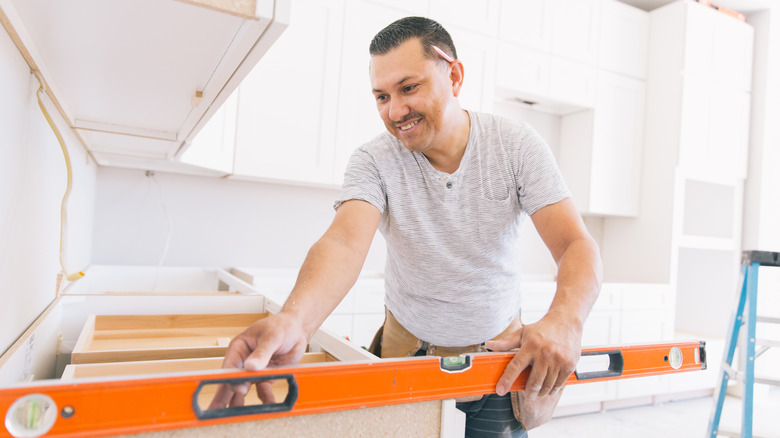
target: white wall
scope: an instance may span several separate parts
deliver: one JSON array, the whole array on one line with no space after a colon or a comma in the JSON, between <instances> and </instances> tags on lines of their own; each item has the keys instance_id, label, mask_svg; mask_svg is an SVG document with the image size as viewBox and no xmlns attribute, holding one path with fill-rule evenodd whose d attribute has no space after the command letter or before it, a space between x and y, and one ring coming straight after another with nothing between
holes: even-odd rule
<instances>
[{"instance_id":1,"label":"white wall","mask_svg":"<svg viewBox=\"0 0 780 438\"><path fill-rule=\"evenodd\" d=\"M340 195L338 190L181 175L158 172L153 176L146 176L143 171L101 167L97 174L97 180L93 259L94 264L115 264L185 266L259 267L293 269L299 268L311 245L324 233L334 217L333 201ZM385 246L383 238L378 232L363 270L380 271L384 269ZM168 251L164 253L169 238Z\"/></svg>"},{"instance_id":2,"label":"white wall","mask_svg":"<svg viewBox=\"0 0 780 438\"><path fill-rule=\"evenodd\" d=\"M56 296L57 275L60 271L59 254L60 218L60 204L66 185L66 169L61 148L39 109L35 95L38 83L6 32L0 32L0 135L0 240L0 353L6 350ZM64 259L70 272L81 269L90 263L92 206L95 165L87 164L85 151L69 131L64 131L66 142L73 160L74 172L73 192L68 206L69 218L68 234L69 240ZM57 113L52 114L62 130L65 130Z\"/></svg>"}]
</instances>

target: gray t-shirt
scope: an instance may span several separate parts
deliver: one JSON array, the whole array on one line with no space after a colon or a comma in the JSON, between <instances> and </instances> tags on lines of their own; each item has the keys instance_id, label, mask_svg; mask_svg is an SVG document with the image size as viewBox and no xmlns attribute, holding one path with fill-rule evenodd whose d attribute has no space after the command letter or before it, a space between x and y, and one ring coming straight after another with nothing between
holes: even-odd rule
<instances>
[{"instance_id":1,"label":"gray t-shirt","mask_svg":"<svg viewBox=\"0 0 780 438\"><path fill-rule=\"evenodd\" d=\"M337 209L343 201L355 199L366 201L377 207L382 214L379 229L387 241L387 255L385 274L385 304L402 325L418 338L438 346L462 346L481 343L499 335L519 312L520 251L519 234L523 218L543 207L568 197L569 193L548 146L533 128L524 123L488 114L469 112L471 127L468 143L459 168L452 175L436 170L422 153L408 151L400 141L386 131L353 152L347 168L341 195L334 205Z\"/></svg>"}]
</instances>

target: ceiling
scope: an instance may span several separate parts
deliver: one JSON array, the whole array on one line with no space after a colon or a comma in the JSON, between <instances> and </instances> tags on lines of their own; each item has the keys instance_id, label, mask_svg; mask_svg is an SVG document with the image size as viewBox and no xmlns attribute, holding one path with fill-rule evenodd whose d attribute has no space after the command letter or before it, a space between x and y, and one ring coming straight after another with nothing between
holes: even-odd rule
<instances>
[{"instance_id":1,"label":"ceiling","mask_svg":"<svg viewBox=\"0 0 780 438\"><path fill-rule=\"evenodd\" d=\"M767 9L778 6L772 4L777 0L713 0L712 4L735 10L742 13L746 14L757 11ZM620 0L621 2L649 11L677 0Z\"/></svg>"}]
</instances>

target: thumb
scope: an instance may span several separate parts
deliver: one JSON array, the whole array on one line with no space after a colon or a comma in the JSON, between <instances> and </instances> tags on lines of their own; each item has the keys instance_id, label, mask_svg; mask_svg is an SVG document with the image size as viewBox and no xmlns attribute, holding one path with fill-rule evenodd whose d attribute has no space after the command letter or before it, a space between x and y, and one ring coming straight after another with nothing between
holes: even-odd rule
<instances>
[{"instance_id":1,"label":"thumb","mask_svg":"<svg viewBox=\"0 0 780 438\"><path fill-rule=\"evenodd\" d=\"M244 361L244 368L249 371L255 371L263 369L267 366L271 358L278 348L278 346L267 343L259 343L258 345Z\"/></svg>"},{"instance_id":2,"label":"thumb","mask_svg":"<svg viewBox=\"0 0 780 438\"><path fill-rule=\"evenodd\" d=\"M517 348L519 348L522 342L522 337L523 327L514 332L507 334L507 335L497 339L488 341L485 342L485 347L490 350L497 351L508 351Z\"/></svg>"}]
</instances>

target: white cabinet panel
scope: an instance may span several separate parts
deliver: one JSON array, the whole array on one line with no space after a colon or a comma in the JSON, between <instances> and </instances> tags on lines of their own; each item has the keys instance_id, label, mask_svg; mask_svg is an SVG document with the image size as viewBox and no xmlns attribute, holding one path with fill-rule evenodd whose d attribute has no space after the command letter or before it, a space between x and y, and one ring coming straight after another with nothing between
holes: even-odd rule
<instances>
[{"instance_id":1,"label":"white cabinet panel","mask_svg":"<svg viewBox=\"0 0 780 438\"><path fill-rule=\"evenodd\" d=\"M180 161L184 163L216 170L229 174L233 172L238 95L234 92L218 111L210 119L193 140L190 146L181 156Z\"/></svg>"},{"instance_id":2,"label":"white cabinet panel","mask_svg":"<svg viewBox=\"0 0 780 438\"><path fill-rule=\"evenodd\" d=\"M500 42L498 46L497 56L496 85L516 96L530 100L534 100L547 95L549 88L550 72L550 55L530 49L511 44Z\"/></svg>"},{"instance_id":3,"label":"white cabinet panel","mask_svg":"<svg viewBox=\"0 0 780 438\"><path fill-rule=\"evenodd\" d=\"M583 107L594 107L597 89L597 81L598 77L597 70L587 65L556 56L550 57L550 69L549 90L548 94L553 100Z\"/></svg>"},{"instance_id":4,"label":"white cabinet panel","mask_svg":"<svg viewBox=\"0 0 780 438\"><path fill-rule=\"evenodd\" d=\"M646 74L647 50L649 31L649 13L616 0L605 0L602 4L600 30L599 66L604 69L638 78L644 78Z\"/></svg>"},{"instance_id":5,"label":"white cabinet panel","mask_svg":"<svg viewBox=\"0 0 780 438\"><path fill-rule=\"evenodd\" d=\"M598 61L600 14L600 0L550 0L554 22L552 34L552 53L578 61L595 65Z\"/></svg>"},{"instance_id":6,"label":"white cabinet panel","mask_svg":"<svg viewBox=\"0 0 780 438\"><path fill-rule=\"evenodd\" d=\"M236 140L235 175L317 183L330 183L334 158L337 90L332 84L338 83L342 4L337 0L323 2L307 0L293 0L290 27L266 55L265 62L257 66L242 84L240 90Z\"/></svg>"},{"instance_id":7,"label":"white cabinet panel","mask_svg":"<svg viewBox=\"0 0 780 438\"><path fill-rule=\"evenodd\" d=\"M553 21L551 3L547 0L526 0L522 1L512 0L502 0L499 21L499 38L505 41L516 43L525 47L547 52L550 50Z\"/></svg>"},{"instance_id":8,"label":"white cabinet panel","mask_svg":"<svg viewBox=\"0 0 780 438\"><path fill-rule=\"evenodd\" d=\"M753 43L754 32L751 26L709 8L690 2L687 6L685 65L685 73L712 79L719 83L745 91L749 91L751 87Z\"/></svg>"},{"instance_id":9,"label":"white cabinet panel","mask_svg":"<svg viewBox=\"0 0 780 438\"><path fill-rule=\"evenodd\" d=\"M397 9L403 13L407 13L418 16L427 16L429 12L429 0L366 0L371 2L380 4L389 7ZM382 28L377 28L377 32ZM390 22L386 23L390 25Z\"/></svg>"},{"instance_id":10,"label":"white cabinet panel","mask_svg":"<svg viewBox=\"0 0 780 438\"><path fill-rule=\"evenodd\" d=\"M731 89L715 89L713 95L711 113L711 131L707 162L712 163L714 173L731 176L741 179L747 178L747 150L749 141L750 121L750 97L747 92Z\"/></svg>"},{"instance_id":11,"label":"white cabinet panel","mask_svg":"<svg viewBox=\"0 0 780 438\"><path fill-rule=\"evenodd\" d=\"M732 88L717 87L712 80L693 77L686 77L683 82L682 99L682 117L685 122L680 125L680 167L690 174L708 177L746 178L750 115L750 95L746 92Z\"/></svg>"},{"instance_id":12,"label":"white cabinet panel","mask_svg":"<svg viewBox=\"0 0 780 438\"><path fill-rule=\"evenodd\" d=\"M430 0L430 17L440 22L449 30L454 25L489 36L495 37L497 34L499 14L499 0L482 0L476 2L472 0Z\"/></svg>"}]
</instances>

